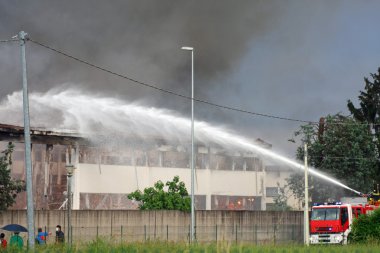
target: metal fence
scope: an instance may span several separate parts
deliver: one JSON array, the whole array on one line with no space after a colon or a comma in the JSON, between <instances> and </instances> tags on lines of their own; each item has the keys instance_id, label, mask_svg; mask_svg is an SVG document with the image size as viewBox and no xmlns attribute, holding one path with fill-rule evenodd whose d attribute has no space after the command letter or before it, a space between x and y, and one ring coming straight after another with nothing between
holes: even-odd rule
<instances>
[{"instance_id":1,"label":"metal fence","mask_svg":"<svg viewBox=\"0 0 380 253\"><path fill-rule=\"evenodd\" d=\"M239 243L251 243L259 245L268 244L295 244L303 242L303 226L296 224L289 224L285 225L271 225L265 226L261 225L245 226L233 225L235 226L223 226L219 225L209 226L199 226L195 227L196 239L199 242L212 242L225 241ZM121 226L98 227L71 227L72 239L72 243L90 241L98 239L110 240L116 243L131 242L157 241L180 242L189 242L190 226L150 226L146 225L134 226ZM52 236L47 237L47 243L55 243L54 232L55 227L46 227L45 232L53 231Z\"/></svg>"}]
</instances>

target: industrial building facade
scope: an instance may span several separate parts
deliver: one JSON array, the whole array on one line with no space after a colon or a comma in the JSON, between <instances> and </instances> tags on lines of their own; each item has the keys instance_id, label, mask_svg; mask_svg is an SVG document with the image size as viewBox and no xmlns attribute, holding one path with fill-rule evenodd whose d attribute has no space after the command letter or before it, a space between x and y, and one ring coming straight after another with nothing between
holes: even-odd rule
<instances>
[{"instance_id":1,"label":"industrial building facade","mask_svg":"<svg viewBox=\"0 0 380 253\"><path fill-rule=\"evenodd\" d=\"M138 209L138 204L126 198L128 193L150 187L158 180L165 182L178 175L190 192L190 154L187 145L168 143L163 140L146 139L142 141L133 137L120 139L116 144L103 141L94 142L75 134L33 129L31 133L34 201L36 209L52 210L65 208L65 202L67 198L67 184L66 167L68 150L73 148L75 172L72 179L73 209ZM273 208L273 200L278 194L278 185L283 186L287 177L294 171L266 164L262 157L251 152L236 152L213 145L196 144L195 152L196 162L195 199L197 210L264 210ZM10 141L16 146L12 156L13 164L11 165L12 177L25 180L23 130L20 126L0 125L0 147L3 151ZM26 209L26 194L22 193L18 197L16 202L12 209ZM268 144L258 139L259 144L267 149L272 147ZM288 204L296 209L297 205L291 197Z\"/></svg>"}]
</instances>

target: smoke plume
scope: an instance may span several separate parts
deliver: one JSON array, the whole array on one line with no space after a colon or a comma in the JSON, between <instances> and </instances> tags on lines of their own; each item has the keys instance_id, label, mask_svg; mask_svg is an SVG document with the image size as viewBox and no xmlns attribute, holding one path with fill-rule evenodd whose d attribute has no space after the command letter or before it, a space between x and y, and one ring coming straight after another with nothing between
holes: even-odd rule
<instances>
[{"instance_id":1,"label":"smoke plume","mask_svg":"<svg viewBox=\"0 0 380 253\"><path fill-rule=\"evenodd\" d=\"M195 48L196 88L198 97L205 97L209 85L216 85L212 82L216 76L225 76L239 61L246 52L251 39L262 35L271 24L270 18L279 14L273 6L257 1L240 1L238 5L235 1L175 1L171 0L157 1L97 1L95 5L92 0L67 2L57 1L35 1L29 4L22 1L0 2L0 23L8 25L0 27L0 34L8 38L21 30L25 31L34 39L92 62L149 83L153 83L162 88L170 89L182 94L189 94L190 78L190 54L180 50L181 46L191 46ZM80 83L88 90L122 96L132 99L138 98L167 104L172 98L135 85L105 73L94 70L32 44L28 43L29 82L31 89L42 92L63 83ZM15 47L8 46L2 50L2 62L8 64L9 68L2 69L2 84L3 88L0 93L2 97L16 90L18 72L9 74L8 70L19 64L18 52Z\"/></svg>"}]
</instances>

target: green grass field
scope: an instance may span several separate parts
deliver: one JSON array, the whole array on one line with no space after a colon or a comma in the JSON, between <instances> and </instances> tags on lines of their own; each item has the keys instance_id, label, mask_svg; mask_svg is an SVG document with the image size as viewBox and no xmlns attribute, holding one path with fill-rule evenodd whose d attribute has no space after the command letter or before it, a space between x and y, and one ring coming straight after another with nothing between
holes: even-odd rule
<instances>
[{"instance_id":1,"label":"green grass field","mask_svg":"<svg viewBox=\"0 0 380 253\"><path fill-rule=\"evenodd\" d=\"M137 243L132 243L116 244L99 240L90 243L73 245L71 248L66 245L58 245L36 246L35 252L76 252L91 253L100 252L110 252L114 253L119 252L144 253L161 253L172 252L178 253L182 252L193 253L375 253L380 252L380 245L360 245L338 246L331 246L327 245L319 246L312 246L308 247L295 245L269 246L259 246L247 244L230 244L226 242L222 242L217 244L198 244L190 245L183 243L167 243L159 242ZM9 248L2 252L26 252L26 249Z\"/></svg>"}]
</instances>

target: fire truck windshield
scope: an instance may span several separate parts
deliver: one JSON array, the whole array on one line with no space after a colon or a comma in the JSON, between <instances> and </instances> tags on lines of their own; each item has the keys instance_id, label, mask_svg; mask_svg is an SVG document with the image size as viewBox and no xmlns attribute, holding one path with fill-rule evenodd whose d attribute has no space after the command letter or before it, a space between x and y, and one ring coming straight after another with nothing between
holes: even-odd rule
<instances>
[{"instance_id":1,"label":"fire truck windshield","mask_svg":"<svg viewBox=\"0 0 380 253\"><path fill-rule=\"evenodd\" d=\"M311 220L338 220L339 218L339 208L316 208L312 210Z\"/></svg>"}]
</instances>

